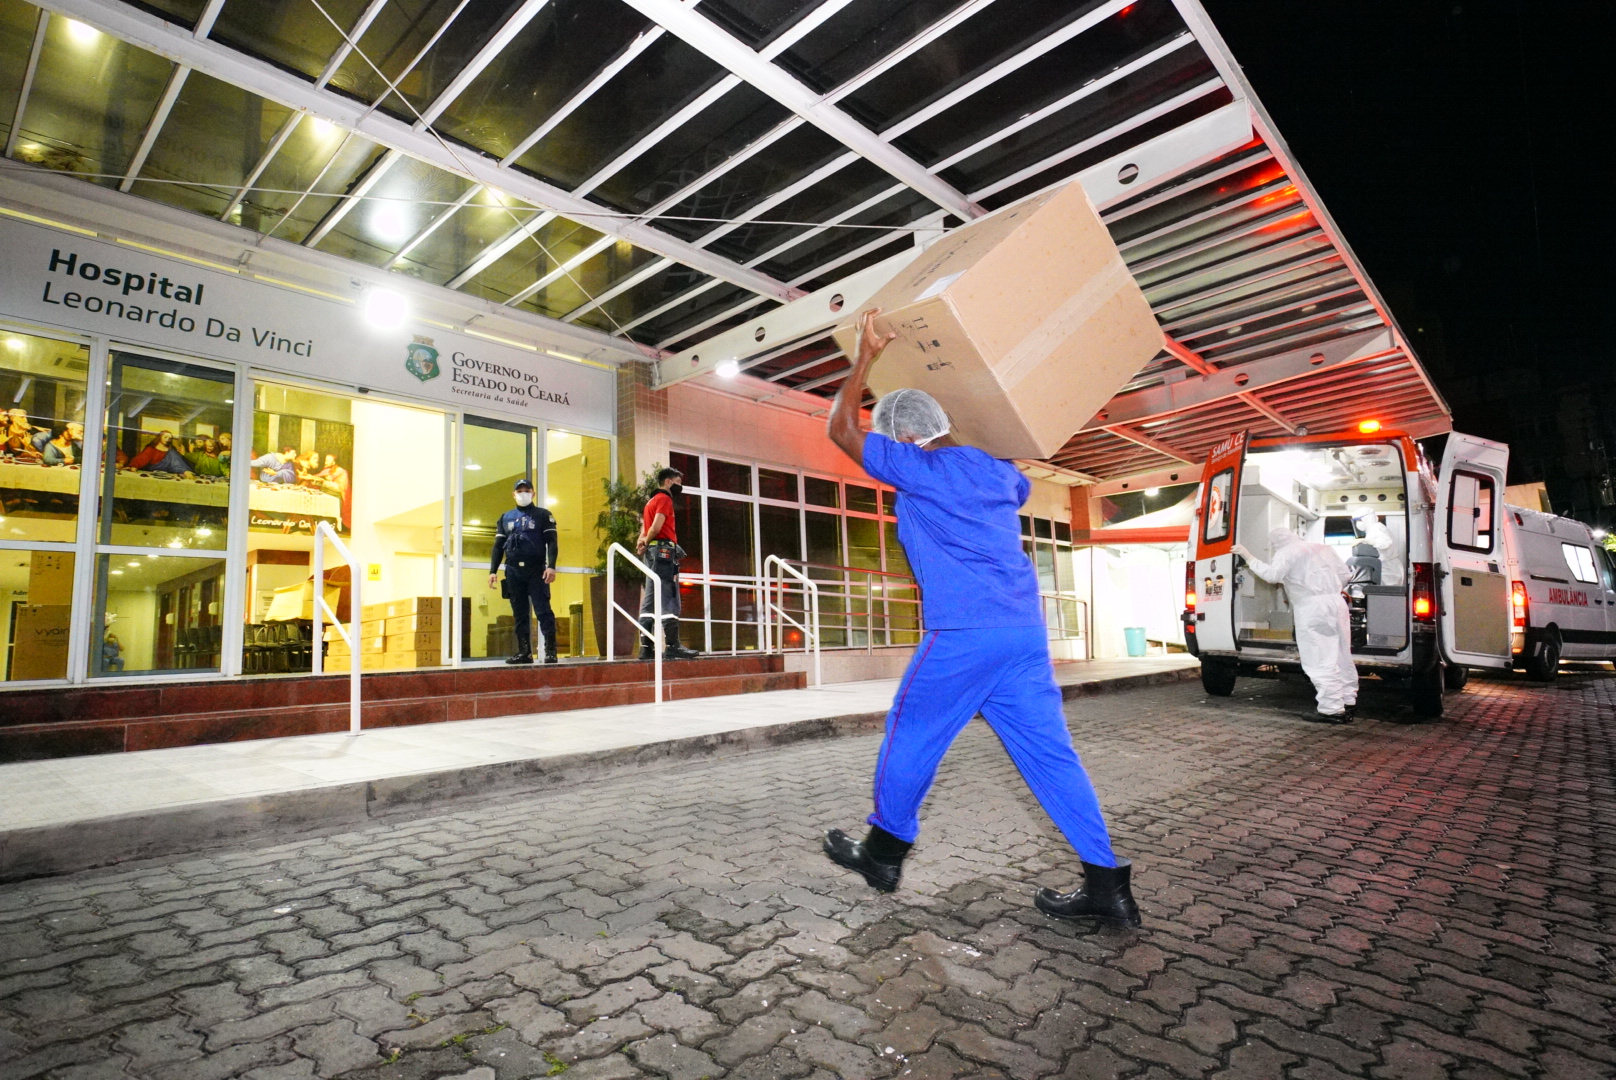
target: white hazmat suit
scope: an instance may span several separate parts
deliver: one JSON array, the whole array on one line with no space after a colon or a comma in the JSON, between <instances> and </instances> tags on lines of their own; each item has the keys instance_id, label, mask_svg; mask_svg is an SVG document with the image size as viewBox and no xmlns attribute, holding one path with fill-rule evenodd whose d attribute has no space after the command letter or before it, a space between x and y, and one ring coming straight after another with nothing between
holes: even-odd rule
<instances>
[{"instance_id":1,"label":"white hazmat suit","mask_svg":"<svg viewBox=\"0 0 1616 1080\"><path fill-rule=\"evenodd\" d=\"M1381 584L1391 586L1402 585L1404 581L1404 556L1401 543L1391 531L1372 511L1359 516L1355 521L1363 530L1363 540L1375 548L1381 561Z\"/></svg>"},{"instance_id":2,"label":"white hazmat suit","mask_svg":"<svg viewBox=\"0 0 1616 1080\"><path fill-rule=\"evenodd\" d=\"M1304 541L1286 528L1272 530L1273 557L1269 562L1260 561L1241 545L1234 545L1234 552L1244 557L1250 570L1266 582L1284 585L1293 610L1296 641L1303 669L1315 687L1318 713L1336 717L1356 703L1359 679L1351 655L1351 633L1348 607L1341 593L1351 576L1341 558L1328 546Z\"/></svg>"}]
</instances>

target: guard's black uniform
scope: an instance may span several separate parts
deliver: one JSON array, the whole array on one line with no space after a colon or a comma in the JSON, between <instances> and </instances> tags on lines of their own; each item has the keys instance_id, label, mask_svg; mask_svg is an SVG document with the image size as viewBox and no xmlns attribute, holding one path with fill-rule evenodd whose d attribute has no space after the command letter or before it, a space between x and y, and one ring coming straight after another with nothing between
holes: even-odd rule
<instances>
[{"instance_id":1,"label":"guard's black uniform","mask_svg":"<svg viewBox=\"0 0 1616 1080\"><path fill-rule=\"evenodd\" d=\"M555 654L556 624L550 601L550 587L543 579L544 570L555 568L558 558L558 535L554 515L544 507L515 507L503 514L497 524L489 574L497 574L503 557L514 622L518 655L531 656L530 605L537 613L547 657Z\"/></svg>"}]
</instances>

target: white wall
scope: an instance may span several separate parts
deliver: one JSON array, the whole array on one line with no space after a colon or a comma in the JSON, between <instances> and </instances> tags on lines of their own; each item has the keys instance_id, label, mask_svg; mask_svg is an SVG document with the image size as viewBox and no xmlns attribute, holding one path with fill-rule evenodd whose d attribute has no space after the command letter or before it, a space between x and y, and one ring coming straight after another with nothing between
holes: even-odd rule
<instances>
[{"instance_id":1,"label":"white wall","mask_svg":"<svg viewBox=\"0 0 1616 1080\"><path fill-rule=\"evenodd\" d=\"M442 414L355 399L351 414L354 429L353 512L352 550L361 563L381 565L381 580L364 582L362 600L367 604L419 595L434 595L439 590L432 576L424 573L418 556L439 554L442 549L442 515L445 492L445 426Z\"/></svg>"}]
</instances>

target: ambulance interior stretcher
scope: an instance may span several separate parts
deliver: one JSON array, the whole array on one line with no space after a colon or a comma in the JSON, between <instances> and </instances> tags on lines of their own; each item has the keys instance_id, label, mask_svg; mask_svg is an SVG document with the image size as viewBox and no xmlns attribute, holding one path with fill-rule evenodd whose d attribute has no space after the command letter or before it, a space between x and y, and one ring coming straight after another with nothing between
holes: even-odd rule
<instances>
[{"instance_id":1,"label":"ambulance interior stretcher","mask_svg":"<svg viewBox=\"0 0 1616 1080\"><path fill-rule=\"evenodd\" d=\"M1336 550L1354 576L1346 591L1352 616L1353 652L1396 652L1408 646L1408 494L1400 451L1394 443L1336 446L1294 446L1249 452L1241 480L1236 539L1261 560L1273 558L1272 529L1284 528ZM1267 583L1248 571L1238 575L1235 630L1241 646L1294 646L1294 619L1284 586ZM1354 526L1354 517L1370 509L1393 536L1395 547L1387 559L1364 541Z\"/></svg>"}]
</instances>

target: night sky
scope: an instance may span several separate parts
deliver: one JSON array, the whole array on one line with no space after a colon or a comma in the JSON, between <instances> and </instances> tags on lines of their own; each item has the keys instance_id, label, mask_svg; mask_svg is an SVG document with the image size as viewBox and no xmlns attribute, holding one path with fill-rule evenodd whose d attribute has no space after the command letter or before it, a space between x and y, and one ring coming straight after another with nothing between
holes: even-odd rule
<instances>
[{"instance_id":1,"label":"night sky","mask_svg":"<svg viewBox=\"0 0 1616 1080\"><path fill-rule=\"evenodd\" d=\"M1456 430L1511 443L1511 482L1546 481L1555 511L1607 526L1616 525L1616 357L1609 324L1616 311L1616 186L1611 182L1616 138L1616 3L1406 2L1297 3L1292 0L1203 0L1284 137L1452 408Z\"/></svg>"}]
</instances>

